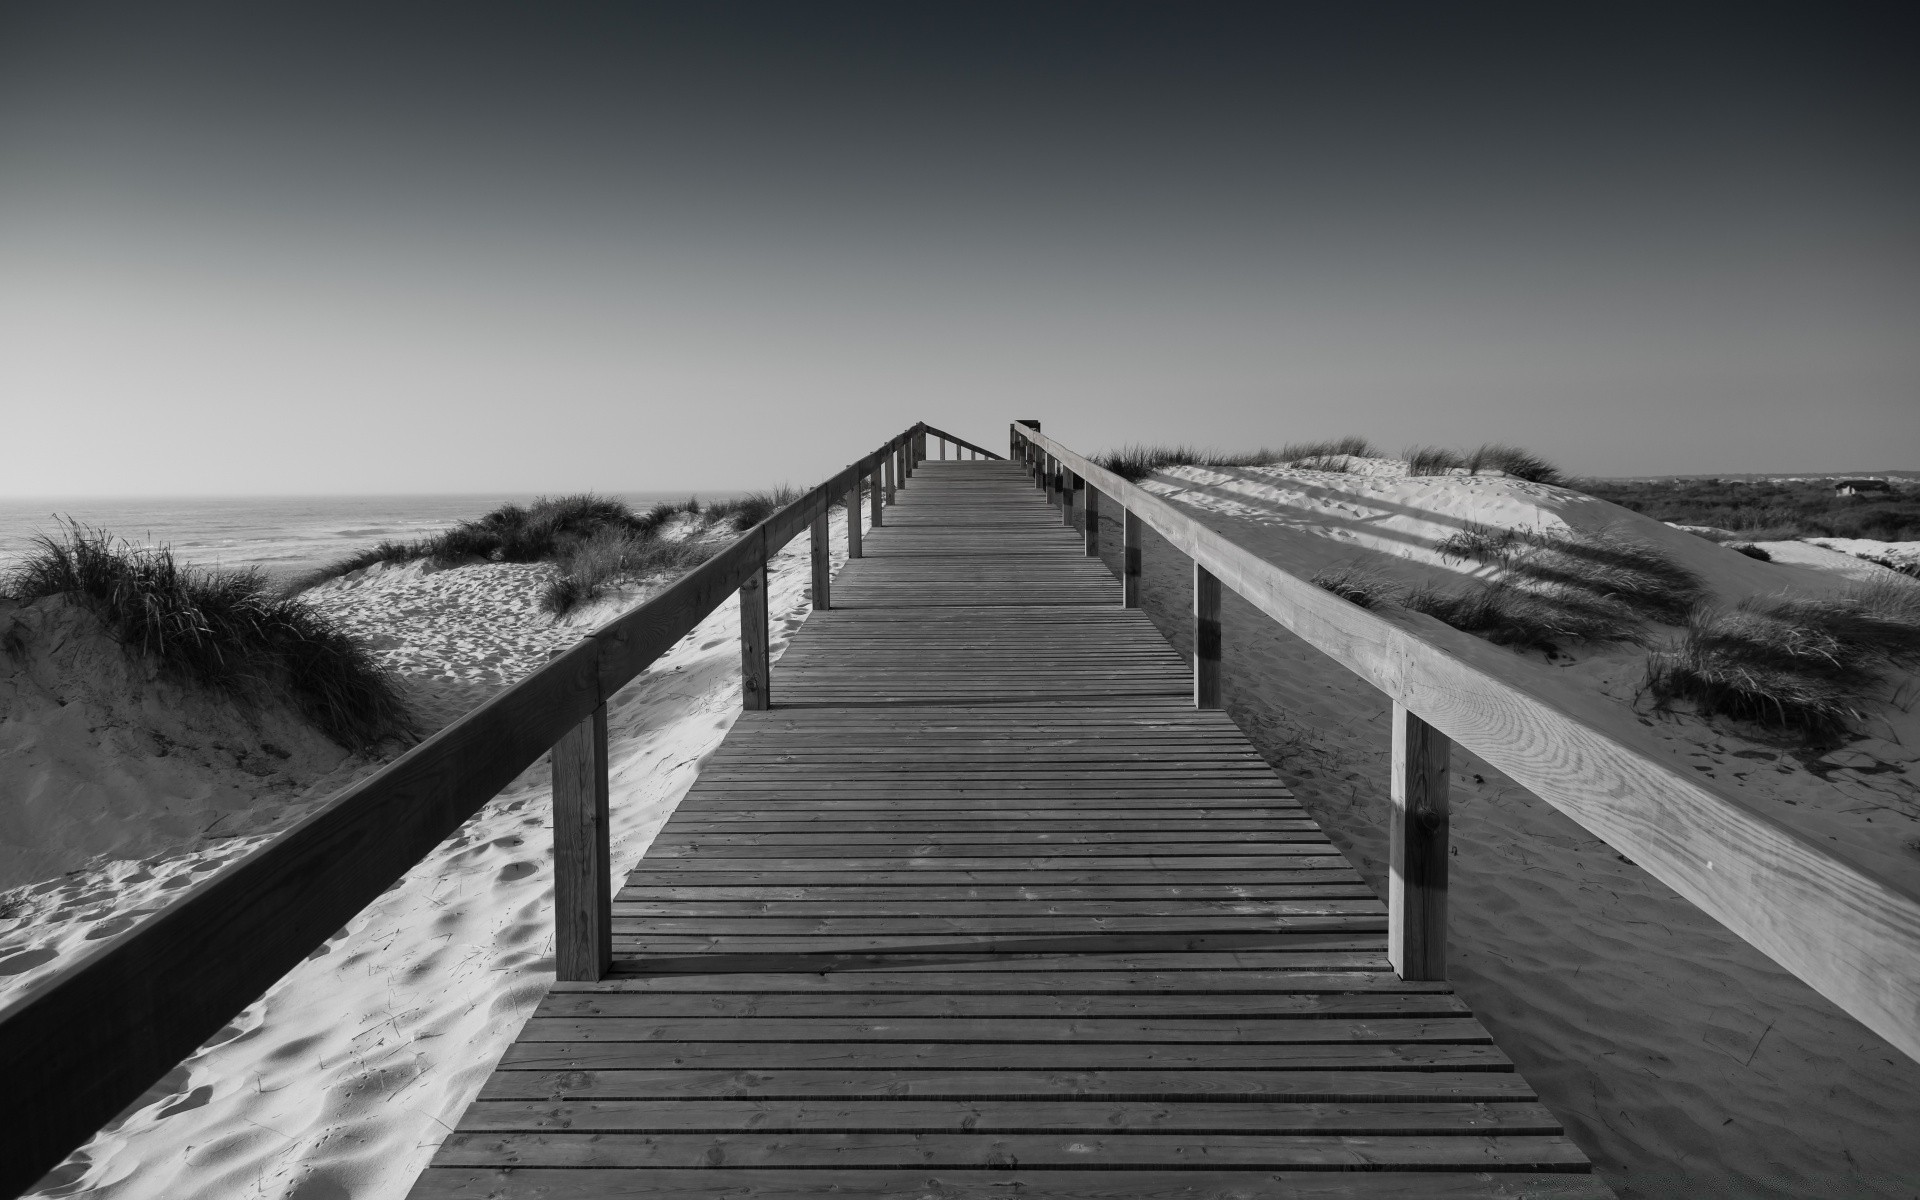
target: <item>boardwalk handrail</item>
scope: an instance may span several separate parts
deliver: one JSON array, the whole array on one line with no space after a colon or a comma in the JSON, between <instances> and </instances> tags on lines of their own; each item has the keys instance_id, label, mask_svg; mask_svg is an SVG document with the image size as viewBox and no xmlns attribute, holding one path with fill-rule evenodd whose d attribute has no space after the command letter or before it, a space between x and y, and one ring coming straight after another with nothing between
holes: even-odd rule
<instances>
[{"instance_id":1,"label":"boardwalk handrail","mask_svg":"<svg viewBox=\"0 0 1920 1200\"><path fill-rule=\"evenodd\" d=\"M814 530L815 602L825 607L824 544L829 506L845 497L856 507L869 476L875 496L909 478L928 434L959 440L918 423L772 514L652 599L607 622L528 676L339 795L251 854L218 870L126 933L93 947L71 964L0 1008L0 1076L9 1082L0 1104L0 1195L18 1196L353 918L545 752L554 748L557 959L561 978L596 979L610 960L605 702L740 589L746 704L766 707L766 564L802 528Z\"/></svg>"},{"instance_id":2,"label":"boardwalk handrail","mask_svg":"<svg viewBox=\"0 0 1920 1200\"><path fill-rule=\"evenodd\" d=\"M1447 738L1465 746L1638 864L1907 1054L1920 1060L1920 896L1863 868L1679 763L1629 710L1570 686L1512 653L1409 610L1364 610L1237 545L1169 501L1144 490L1040 433L1036 423L1016 423L1009 440L1049 492L1064 491L1070 513L1074 483L1083 482L1093 512L1101 491L1125 508L1128 585L1139 572L1137 521L1145 523L1195 562L1197 595L1212 578L1388 696L1395 704L1393 875L1390 881L1390 951L1419 977L1421 958L1437 941L1444 954L1445 760ZM1197 691L1205 686L1207 612L1198 612ZM1439 792L1423 813L1418 797L1423 787Z\"/></svg>"}]
</instances>

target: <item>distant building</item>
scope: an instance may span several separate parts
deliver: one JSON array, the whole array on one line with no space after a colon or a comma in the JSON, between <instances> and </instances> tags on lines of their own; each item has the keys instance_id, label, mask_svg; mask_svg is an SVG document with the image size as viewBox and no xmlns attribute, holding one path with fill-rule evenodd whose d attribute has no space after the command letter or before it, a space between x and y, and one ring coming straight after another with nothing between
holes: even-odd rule
<instances>
[{"instance_id":1,"label":"distant building","mask_svg":"<svg viewBox=\"0 0 1920 1200\"><path fill-rule=\"evenodd\" d=\"M1840 480L1835 487L1835 495L1846 496L1868 493L1887 493L1893 491L1890 484L1887 480L1867 479L1857 479L1853 480Z\"/></svg>"}]
</instances>

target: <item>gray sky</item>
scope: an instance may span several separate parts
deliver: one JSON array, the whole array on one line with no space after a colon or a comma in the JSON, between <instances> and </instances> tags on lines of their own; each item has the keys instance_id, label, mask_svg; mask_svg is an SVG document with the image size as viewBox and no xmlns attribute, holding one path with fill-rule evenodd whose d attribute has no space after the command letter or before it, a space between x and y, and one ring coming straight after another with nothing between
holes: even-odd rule
<instances>
[{"instance_id":1,"label":"gray sky","mask_svg":"<svg viewBox=\"0 0 1920 1200\"><path fill-rule=\"evenodd\" d=\"M684 6L622 9L310 5L305 9L10 5L0 17L0 494L661 490L812 482L916 418L1001 447L1008 419L1031 415L1081 449L1157 440L1240 447L1356 431L1383 443L1515 441L1583 474L1920 467L1920 84L1898 6L1262 5Z\"/></svg>"}]
</instances>

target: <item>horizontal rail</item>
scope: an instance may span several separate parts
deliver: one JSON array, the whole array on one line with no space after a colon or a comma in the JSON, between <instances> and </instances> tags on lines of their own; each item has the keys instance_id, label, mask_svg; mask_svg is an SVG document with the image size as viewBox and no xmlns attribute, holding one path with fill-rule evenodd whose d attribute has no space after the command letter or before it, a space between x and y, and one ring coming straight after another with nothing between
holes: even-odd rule
<instances>
[{"instance_id":1,"label":"horizontal rail","mask_svg":"<svg viewBox=\"0 0 1920 1200\"><path fill-rule=\"evenodd\" d=\"M986 458L993 459L1004 459L1003 455L999 454L940 429L930 426L922 425L923 430L926 434L943 439L957 446L971 450Z\"/></svg>"},{"instance_id":2,"label":"horizontal rail","mask_svg":"<svg viewBox=\"0 0 1920 1200\"><path fill-rule=\"evenodd\" d=\"M104 941L0 1010L0 1128L7 1130L0 1160L0 1196L23 1192L352 919L530 765L722 604L777 551L926 428L917 424L777 511L651 599L605 624L519 682L340 794L276 838L181 893L169 906L115 939Z\"/></svg>"},{"instance_id":3,"label":"horizontal rail","mask_svg":"<svg viewBox=\"0 0 1920 1200\"><path fill-rule=\"evenodd\" d=\"M1113 499L1255 607L1389 696L1396 703L1528 788L1759 949L1909 1056L1920 1060L1920 897L1862 868L1677 762L1627 709L1572 687L1516 655L1422 615L1399 609L1367 611L1244 549L1166 500L1134 485L1028 426L1015 424L1011 432Z\"/></svg>"}]
</instances>

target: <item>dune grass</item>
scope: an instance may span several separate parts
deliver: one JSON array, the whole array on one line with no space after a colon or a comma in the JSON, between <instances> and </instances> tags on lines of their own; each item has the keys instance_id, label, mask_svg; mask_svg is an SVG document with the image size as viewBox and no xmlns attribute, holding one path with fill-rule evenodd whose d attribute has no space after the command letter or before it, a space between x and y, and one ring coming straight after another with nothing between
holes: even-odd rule
<instances>
[{"instance_id":1,"label":"dune grass","mask_svg":"<svg viewBox=\"0 0 1920 1200\"><path fill-rule=\"evenodd\" d=\"M736 498L703 504L698 498L659 503L641 514L621 501L588 493L538 499L530 505L508 504L432 537L409 541L389 541L338 560L296 581L287 589L289 595L375 564L427 560L444 567L471 562L555 563L560 574L542 591L542 610L561 615L599 596L616 580L684 571L712 556L710 531L744 532L801 495L785 485ZM686 537L673 541L661 536L682 518L693 524Z\"/></svg>"},{"instance_id":2,"label":"dune grass","mask_svg":"<svg viewBox=\"0 0 1920 1200\"><path fill-rule=\"evenodd\" d=\"M1586 596L1625 608L1641 619L1674 624L1683 620L1707 592L1699 576L1667 554L1609 531L1557 532L1544 533L1469 524L1438 547L1443 555L1498 566L1506 579L1530 583L1543 593L1575 598Z\"/></svg>"},{"instance_id":3,"label":"dune grass","mask_svg":"<svg viewBox=\"0 0 1920 1200\"><path fill-rule=\"evenodd\" d=\"M387 738L410 736L415 728L395 682L369 650L299 599L279 594L258 571L205 570L178 563L168 547L136 547L101 530L71 523L62 536L40 536L4 585L8 597L24 600L61 595L92 610L130 653L147 657L171 673L240 694L256 688L281 689L323 734L352 749L366 749Z\"/></svg>"},{"instance_id":4,"label":"dune grass","mask_svg":"<svg viewBox=\"0 0 1920 1200\"><path fill-rule=\"evenodd\" d=\"M1836 596L1813 598L1779 596L1747 600L1729 611L1702 607L1690 620L1678 645L1651 657L1644 687L1662 707L1685 701L1698 712L1747 721L1796 738L1813 747L1835 746L1852 732L1866 697L1883 682L1890 667L1920 664L1920 587L1897 579L1858 585Z\"/></svg>"},{"instance_id":5,"label":"dune grass","mask_svg":"<svg viewBox=\"0 0 1920 1200\"><path fill-rule=\"evenodd\" d=\"M1378 571L1359 564L1349 563L1322 568L1310 578L1310 582L1364 609L1373 610L1394 602L1399 593L1394 584Z\"/></svg>"},{"instance_id":6,"label":"dune grass","mask_svg":"<svg viewBox=\"0 0 1920 1200\"><path fill-rule=\"evenodd\" d=\"M1465 451L1444 447L1418 445L1409 447L1401 453L1408 466L1408 474L1417 476L1442 475L1463 471L1470 474L1496 470L1525 481L1552 484L1561 482L1563 475L1553 463L1523 448L1502 443L1486 443L1474 449Z\"/></svg>"},{"instance_id":7,"label":"dune grass","mask_svg":"<svg viewBox=\"0 0 1920 1200\"><path fill-rule=\"evenodd\" d=\"M1323 463L1348 457L1371 457L1375 452L1369 440L1357 434L1329 440L1286 444L1277 449L1262 448L1251 452L1227 453L1182 445L1156 447L1129 445L1093 456L1097 464L1131 482L1138 482L1165 467L1187 465L1215 467L1265 466L1311 460ZM1339 466L1315 466L1302 469L1347 470L1343 460Z\"/></svg>"},{"instance_id":8,"label":"dune grass","mask_svg":"<svg viewBox=\"0 0 1920 1200\"><path fill-rule=\"evenodd\" d=\"M1516 648L1557 652L1569 642L1645 644L1648 623L1682 621L1706 591L1701 580L1685 567L1658 551L1610 533L1538 533L1470 523L1438 547L1443 555L1495 565L1501 573L1495 581L1450 591L1428 586L1399 591L1369 569L1357 566L1326 568L1310 581L1367 609L1392 604L1429 615L1455 628Z\"/></svg>"}]
</instances>

